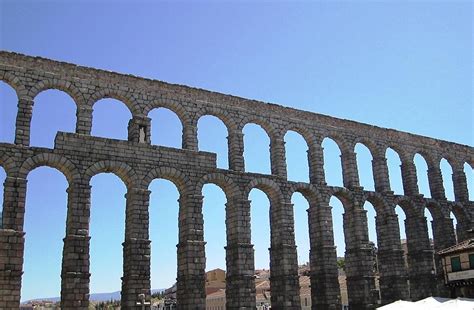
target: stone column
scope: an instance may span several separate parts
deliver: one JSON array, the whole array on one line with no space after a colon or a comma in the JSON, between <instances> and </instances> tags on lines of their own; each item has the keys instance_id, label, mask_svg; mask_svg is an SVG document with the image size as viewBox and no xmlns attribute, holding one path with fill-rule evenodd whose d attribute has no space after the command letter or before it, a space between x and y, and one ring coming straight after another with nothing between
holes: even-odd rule
<instances>
[{"instance_id":1,"label":"stone column","mask_svg":"<svg viewBox=\"0 0 474 310\"><path fill-rule=\"evenodd\" d=\"M299 283L297 255L294 236L293 204L280 202L271 202L270 212L271 222L271 235L270 264L271 300L272 308L279 309L300 309L300 304Z\"/></svg>"},{"instance_id":2,"label":"stone column","mask_svg":"<svg viewBox=\"0 0 474 310\"><path fill-rule=\"evenodd\" d=\"M455 228L456 235L457 239L458 244L459 243L466 240L471 238L471 233L467 232L473 227L473 223L471 223L467 217L463 216L464 217L457 218L457 224Z\"/></svg>"},{"instance_id":3,"label":"stone column","mask_svg":"<svg viewBox=\"0 0 474 310\"><path fill-rule=\"evenodd\" d=\"M16 122L15 144L25 146L29 146L30 142L30 130L33 106L34 104L33 100L22 98L20 98L18 102L18 108Z\"/></svg>"},{"instance_id":4,"label":"stone column","mask_svg":"<svg viewBox=\"0 0 474 310\"><path fill-rule=\"evenodd\" d=\"M226 228L227 232L226 261L227 270L226 277L226 309L256 309L256 304L255 293L256 295L254 271L254 249L251 243L250 212L250 201L246 199L241 199L236 197L229 200L226 204Z\"/></svg>"},{"instance_id":5,"label":"stone column","mask_svg":"<svg viewBox=\"0 0 474 310\"><path fill-rule=\"evenodd\" d=\"M80 309L87 310L89 305L89 291L90 275L89 271L90 257L90 243L89 228L91 187L87 182L71 184L67 191L68 193L68 205L66 229L66 236L64 240L61 277L61 309Z\"/></svg>"},{"instance_id":6,"label":"stone column","mask_svg":"<svg viewBox=\"0 0 474 310\"><path fill-rule=\"evenodd\" d=\"M285 142L282 135L275 135L270 138L271 139L270 144L271 169L272 175L278 176L286 179L287 177L286 161L285 148Z\"/></svg>"},{"instance_id":7,"label":"stone column","mask_svg":"<svg viewBox=\"0 0 474 310\"><path fill-rule=\"evenodd\" d=\"M147 117L139 116L135 116L129 121L128 128L128 141L138 143L142 143L151 144L151 119Z\"/></svg>"},{"instance_id":8,"label":"stone column","mask_svg":"<svg viewBox=\"0 0 474 310\"><path fill-rule=\"evenodd\" d=\"M203 239L203 227L202 204L203 197L199 195L188 194L180 197L179 224L179 235L178 254L177 297L177 305L178 309L205 309L206 300L205 287L205 243Z\"/></svg>"},{"instance_id":9,"label":"stone column","mask_svg":"<svg viewBox=\"0 0 474 310\"><path fill-rule=\"evenodd\" d=\"M416 168L414 163L413 162L413 158L409 159L411 160L403 159L402 162L401 167L402 181L405 195L408 196L418 195L419 194L419 190L417 182Z\"/></svg>"},{"instance_id":10,"label":"stone column","mask_svg":"<svg viewBox=\"0 0 474 310\"><path fill-rule=\"evenodd\" d=\"M357 206L353 206L345 211L343 216L344 230L346 245L345 261L349 306L352 309L371 309L375 308L378 298L378 293L375 287L375 256L374 249L369 243L367 225L367 218L366 211Z\"/></svg>"},{"instance_id":11,"label":"stone column","mask_svg":"<svg viewBox=\"0 0 474 310\"><path fill-rule=\"evenodd\" d=\"M309 146L308 153L309 175L310 183L315 184L326 186L324 167L324 159L323 148L318 144L313 144Z\"/></svg>"},{"instance_id":12,"label":"stone column","mask_svg":"<svg viewBox=\"0 0 474 310\"><path fill-rule=\"evenodd\" d=\"M352 151L343 151L341 158L343 177L343 181L344 187L351 189L359 187L359 181L358 170L357 166L356 153Z\"/></svg>"},{"instance_id":13,"label":"stone column","mask_svg":"<svg viewBox=\"0 0 474 310\"><path fill-rule=\"evenodd\" d=\"M150 300L151 296L150 287L150 252L149 227L149 203L150 191L146 189L136 188L129 188L126 196L126 216L125 239L123 244L124 260L121 296L122 294L121 305L122 309L129 309L136 308L136 303L140 300L138 294L145 294L146 300Z\"/></svg>"},{"instance_id":14,"label":"stone column","mask_svg":"<svg viewBox=\"0 0 474 310\"><path fill-rule=\"evenodd\" d=\"M243 154L244 150L244 143L243 136L244 136L242 132L234 129L229 131L228 138L228 156L229 170L244 172L245 170L244 158Z\"/></svg>"},{"instance_id":15,"label":"stone column","mask_svg":"<svg viewBox=\"0 0 474 310\"><path fill-rule=\"evenodd\" d=\"M4 183L3 220L3 227L0 231L0 308L8 310L19 309L21 288L21 283L23 271L24 243L24 238L23 225L25 206L26 188L27 180L18 178L7 177Z\"/></svg>"},{"instance_id":16,"label":"stone column","mask_svg":"<svg viewBox=\"0 0 474 310\"><path fill-rule=\"evenodd\" d=\"M381 304L387 304L400 299L406 300L409 299L408 280L408 276L403 255L403 251L401 247L400 236L398 221L398 217L392 209L390 212L381 212L377 214L376 219L377 240L378 246L377 254L378 268L380 278Z\"/></svg>"},{"instance_id":17,"label":"stone column","mask_svg":"<svg viewBox=\"0 0 474 310\"><path fill-rule=\"evenodd\" d=\"M375 191L382 192L391 191L390 185L388 168L387 163L387 159L383 156L378 155L373 158L372 162L372 166L374 178Z\"/></svg>"},{"instance_id":18,"label":"stone column","mask_svg":"<svg viewBox=\"0 0 474 310\"><path fill-rule=\"evenodd\" d=\"M92 124L92 115L93 111L92 107L81 105L82 106L78 106L76 113L77 120L76 123L76 133L80 134L89 135L91 134Z\"/></svg>"},{"instance_id":19,"label":"stone column","mask_svg":"<svg viewBox=\"0 0 474 310\"><path fill-rule=\"evenodd\" d=\"M334 245L333 226L331 208L327 203L322 204L318 204L311 202L308 210L310 238L310 269L311 291L312 309L341 309L341 303L340 288L338 280L338 273L336 249Z\"/></svg>"},{"instance_id":20,"label":"stone column","mask_svg":"<svg viewBox=\"0 0 474 310\"><path fill-rule=\"evenodd\" d=\"M415 301L420 300L433 295L435 292L435 283L433 259L433 252L430 245L427 226L426 219L423 215L407 214L405 225L407 239L408 257L408 264L410 287L410 291L411 299Z\"/></svg>"},{"instance_id":21,"label":"stone column","mask_svg":"<svg viewBox=\"0 0 474 310\"><path fill-rule=\"evenodd\" d=\"M440 256L436 253L441 250L447 248L456 244L456 238L453 226L453 220L449 217L437 217L433 219L432 228L433 226L434 251L436 276L437 282L437 296L450 298L450 291L444 284L444 277L443 266L442 261Z\"/></svg>"},{"instance_id":22,"label":"stone column","mask_svg":"<svg viewBox=\"0 0 474 310\"><path fill-rule=\"evenodd\" d=\"M444 200L446 199L445 192L443 184L443 180L441 171L439 166L431 166L431 164L428 170L428 177L430 189L431 194L432 198L439 200Z\"/></svg>"},{"instance_id":23,"label":"stone column","mask_svg":"<svg viewBox=\"0 0 474 310\"><path fill-rule=\"evenodd\" d=\"M453 172L452 177L455 199L455 200L461 202L465 202L469 201L469 196L466 176L464 171L464 167L462 163L458 162L457 162L452 165Z\"/></svg>"},{"instance_id":24,"label":"stone column","mask_svg":"<svg viewBox=\"0 0 474 310\"><path fill-rule=\"evenodd\" d=\"M197 124L194 122L185 122L187 123L183 123L183 131L182 144L182 148L187 150L198 151L197 127ZM230 161L229 164L230 166Z\"/></svg>"}]
</instances>

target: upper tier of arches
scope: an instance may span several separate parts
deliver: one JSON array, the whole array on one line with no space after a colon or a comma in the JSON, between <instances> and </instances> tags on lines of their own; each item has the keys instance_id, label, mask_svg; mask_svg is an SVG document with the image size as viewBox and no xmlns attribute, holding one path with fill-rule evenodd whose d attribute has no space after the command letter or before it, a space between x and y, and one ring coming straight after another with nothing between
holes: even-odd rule
<instances>
[{"instance_id":1,"label":"upper tier of arches","mask_svg":"<svg viewBox=\"0 0 474 310\"><path fill-rule=\"evenodd\" d=\"M151 144L151 124L150 114L154 109L164 108L173 113L180 124L181 142L173 145L181 145L183 149L199 151L198 121L206 116L213 116L221 122L227 131L227 162L230 170L246 172L245 163L249 159L244 157L244 140L243 129L249 124L255 124L261 127L270 141L270 174L286 178L288 173L285 151L285 136L291 132L298 134L306 144L308 165L306 174L310 183L328 184L328 173L324 166L328 159L322 148L323 141L330 139L339 147L342 183L336 185L351 188L362 186L366 189L382 192L392 190L390 174L387 165L386 150L393 150L400 158L403 194L412 195L420 193L420 175L427 175L429 192L424 192L425 197L463 201L469 200L468 184L470 177L466 177L465 166L474 167L474 153L471 148L445 142L365 125L271 105L264 106L260 103L243 100L199 90L189 89L147 80L134 80L122 75L118 83L117 74L92 69L80 68L73 70L66 64L45 60L31 62L29 57L8 54L5 58L8 64L9 58L21 58L21 62L32 66L32 73L18 72L14 69L0 70L0 80L12 88L18 100L18 110L15 121L16 125L14 141L7 142L30 146L32 112L38 95L50 89L60 90L68 95L76 105L76 133L90 136L92 132L94 105L103 99L110 98L121 102L132 115L127 127L128 141ZM361 176L360 157L356 149L358 145L365 146L371 158L366 161L366 166L372 169L368 181ZM423 158L427 166L427 173L414 164L416 156ZM42 70L52 72L56 71L52 63L71 74L43 74ZM446 174L441 167L441 161L448 163L452 176ZM95 73L86 78L78 72ZM451 192L446 193L445 183L455 183L448 186Z\"/></svg>"}]
</instances>

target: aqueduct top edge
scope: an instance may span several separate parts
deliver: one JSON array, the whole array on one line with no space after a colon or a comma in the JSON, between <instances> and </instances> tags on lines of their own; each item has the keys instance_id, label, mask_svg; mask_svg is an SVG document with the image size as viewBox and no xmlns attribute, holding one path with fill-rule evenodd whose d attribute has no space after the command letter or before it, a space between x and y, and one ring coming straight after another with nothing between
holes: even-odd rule
<instances>
[{"instance_id":1,"label":"aqueduct top edge","mask_svg":"<svg viewBox=\"0 0 474 310\"><path fill-rule=\"evenodd\" d=\"M159 94L163 97L168 97L185 102L194 101L195 104L199 104L232 110L245 110L249 109L263 111L262 117L268 116L275 120L280 120L301 124L302 127L321 128L326 132L321 134L330 133L332 127L336 131L342 130L342 134L352 136L356 142L361 137L368 138L391 147L391 142L410 148L411 153L421 152L425 149L442 157L452 153L456 153L453 158L461 159L474 166L474 151L471 146L442 140L401 131L376 126L345 119L338 118L322 114L300 110L271 103L248 99L183 85L173 84L157 80L135 76L130 74L125 74L52 60L46 58L29 56L14 52L0 51L0 71L15 71L36 70L52 77L62 77L66 76L70 79L84 79L93 80L99 83L113 83L120 79L120 86L127 86L135 91L139 91L145 96L151 94Z\"/></svg>"}]
</instances>

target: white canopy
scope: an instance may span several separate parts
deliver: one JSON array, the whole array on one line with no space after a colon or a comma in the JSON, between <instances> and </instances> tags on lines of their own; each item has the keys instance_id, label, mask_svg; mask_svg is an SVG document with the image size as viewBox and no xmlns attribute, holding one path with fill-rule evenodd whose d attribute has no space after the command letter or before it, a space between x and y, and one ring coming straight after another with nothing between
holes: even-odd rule
<instances>
[{"instance_id":1,"label":"white canopy","mask_svg":"<svg viewBox=\"0 0 474 310\"><path fill-rule=\"evenodd\" d=\"M399 300L387 305L377 308L383 310L474 310L474 299L462 298L453 299L437 297L429 297L419 301L415 302Z\"/></svg>"}]
</instances>

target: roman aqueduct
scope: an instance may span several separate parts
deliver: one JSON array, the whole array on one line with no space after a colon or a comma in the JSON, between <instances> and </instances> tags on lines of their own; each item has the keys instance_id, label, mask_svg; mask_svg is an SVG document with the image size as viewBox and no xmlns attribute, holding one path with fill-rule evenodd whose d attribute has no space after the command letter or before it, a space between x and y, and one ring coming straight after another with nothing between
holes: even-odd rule
<instances>
[{"instance_id":1,"label":"roman aqueduct","mask_svg":"<svg viewBox=\"0 0 474 310\"><path fill-rule=\"evenodd\" d=\"M89 230L91 178L97 174L108 171L120 177L127 186L125 238L123 252L122 309L135 308L140 293L150 296L149 184L156 178L171 180L180 192L177 294L178 309L205 309L205 259L201 191L204 184L213 183L222 188L226 196L226 272L227 309L255 309L254 251L251 242L249 193L254 187L263 190L270 199L271 243L271 302L274 309L300 309L298 270L291 195L299 191L309 201L310 269L313 309L337 309L340 305L338 274L329 199L335 195L344 205L345 256L349 303L354 310L374 307L377 298L372 250L369 244L366 213L362 206L369 200L376 210L381 303L410 298L416 300L435 294L444 295L443 279L433 261L424 209L428 207L433 216L434 252L468 238L473 225L474 203L469 200L464 164L474 167L474 148L467 146L279 106L183 86L7 52L0 52L0 79L15 90L18 98L15 143L0 143L0 163L7 175L4 185L3 222L0 231L0 309L18 309L22 279L24 244L23 231L27 177L30 171L41 166L55 167L66 176L68 183L67 221L62 260L61 309L87 309L89 292ZM53 149L29 147L32 109L36 95L47 89L58 89L70 95L77 105L76 133L58 132ZM128 142L91 136L92 105L101 98L115 98L125 103L133 115L128 126ZM247 173L244 168L242 127L253 122L264 128L270 138L271 174ZM223 121L228 130L228 169L217 169L215 154L198 150L197 121L203 115L213 115ZM149 111L158 107L165 107L178 114L183 126L181 149L151 145ZM310 183L287 181L284 135L289 129L303 135L308 147ZM322 142L327 136L337 142L342 154L343 187L328 186L325 181ZM368 191L360 186L354 145L361 142L371 151L375 191ZM385 153L390 146L400 156L404 195L396 195L391 191ZM432 199L419 194L416 170L413 158L420 153L428 163L428 177ZM443 157L452 166L455 201L446 200L440 167ZM405 264L400 241L398 219L394 210L396 204L404 209L408 251L408 269ZM458 222L455 229L449 212L455 213Z\"/></svg>"}]
</instances>

